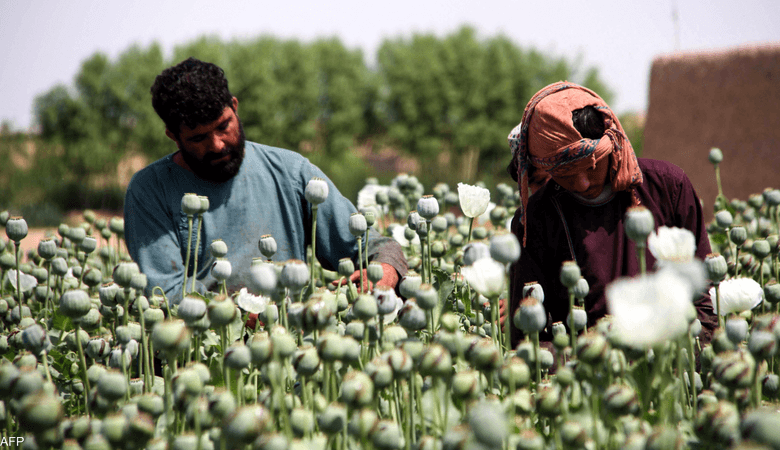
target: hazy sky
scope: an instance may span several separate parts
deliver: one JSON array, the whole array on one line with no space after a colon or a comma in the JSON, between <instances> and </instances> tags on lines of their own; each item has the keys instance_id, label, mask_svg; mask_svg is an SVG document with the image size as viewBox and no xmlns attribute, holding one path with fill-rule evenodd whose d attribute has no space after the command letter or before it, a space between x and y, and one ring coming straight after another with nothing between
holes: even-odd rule
<instances>
[{"instance_id":1,"label":"hazy sky","mask_svg":"<svg viewBox=\"0 0 780 450\"><path fill-rule=\"evenodd\" d=\"M337 0L310 2L295 0L258 1L80 0L0 0L0 120L11 120L15 128L24 129L33 124L33 98L60 82L70 85L82 61L99 50L114 58L134 42L144 47L157 40L169 56L173 47L208 32L226 39L249 38L262 34L306 40L337 35L347 47L362 49L369 62L383 39L431 32L443 37L466 23L476 28L482 38L502 33L519 45L571 58L581 56L583 67L596 66L617 95L612 105L617 112L647 108L649 72L654 57L676 51L676 41L682 51L716 50L755 43L780 42L780 3L776 0L622 0L594 0L522 1L396 0L376 3L362 0ZM677 9L679 35L675 31L673 11Z\"/></svg>"}]
</instances>

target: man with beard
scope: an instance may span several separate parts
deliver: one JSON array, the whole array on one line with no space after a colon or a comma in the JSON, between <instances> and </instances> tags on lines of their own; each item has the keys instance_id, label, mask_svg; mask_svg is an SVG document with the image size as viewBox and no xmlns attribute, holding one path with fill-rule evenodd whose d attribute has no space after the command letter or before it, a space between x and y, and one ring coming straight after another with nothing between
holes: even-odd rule
<instances>
[{"instance_id":1,"label":"man with beard","mask_svg":"<svg viewBox=\"0 0 780 450\"><path fill-rule=\"evenodd\" d=\"M342 258L356 259L358 251L356 238L349 231L349 216L357 210L337 189L321 170L295 152L246 141L238 112L238 99L231 94L223 70L215 65L191 58L161 72L151 88L153 107L166 126L165 134L178 146L178 151L153 163L135 175L128 186L125 202L125 233L129 253L148 279L147 295L158 285L174 303L182 296L189 237L188 217L182 210L182 197L188 192L209 198L209 210L202 215L200 246L196 248L197 239L192 239L188 279L195 277L197 290L214 289L216 280L209 271L214 260L209 249L213 240L223 239L229 248L226 257L230 262L233 271L226 285L231 292L250 284L250 269L253 258L260 257L258 243L262 235L272 235L278 245L273 261L306 260L306 251L311 239L311 207L304 197L305 188L312 178L318 177L328 182L329 196L318 208L316 256L325 269L336 270ZM399 244L372 231L373 236L369 240L369 258L382 263L385 277L376 284L393 287L408 268ZM198 268L193 274L197 254ZM189 281L185 291L192 290ZM193 229L199 228L195 218Z\"/></svg>"}]
</instances>

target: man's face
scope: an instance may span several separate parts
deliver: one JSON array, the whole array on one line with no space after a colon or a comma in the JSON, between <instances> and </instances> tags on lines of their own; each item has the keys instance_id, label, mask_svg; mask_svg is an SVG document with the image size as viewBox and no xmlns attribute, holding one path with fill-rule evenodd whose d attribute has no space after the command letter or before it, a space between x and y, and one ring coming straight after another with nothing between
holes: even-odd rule
<instances>
[{"instance_id":1,"label":"man's face","mask_svg":"<svg viewBox=\"0 0 780 450\"><path fill-rule=\"evenodd\" d=\"M574 163L584 165L578 170L572 170L571 175L561 176L552 176L553 180L568 191L581 196L587 199L594 199L600 195L607 181L609 165L609 157L603 157L596 161L595 167L586 166L586 161Z\"/></svg>"},{"instance_id":2,"label":"man's face","mask_svg":"<svg viewBox=\"0 0 780 450\"><path fill-rule=\"evenodd\" d=\"M166 130L166 134L176 142L184 161L197 176L205 180L217 182L223 182L229 180L237 174L241 166L244 155L245 136L241 122L237 115L237 100L234 96L232 105L224 108L222 115L215 121L190 128L182 123L178 137Z\"/></svg>"}]
</instances>

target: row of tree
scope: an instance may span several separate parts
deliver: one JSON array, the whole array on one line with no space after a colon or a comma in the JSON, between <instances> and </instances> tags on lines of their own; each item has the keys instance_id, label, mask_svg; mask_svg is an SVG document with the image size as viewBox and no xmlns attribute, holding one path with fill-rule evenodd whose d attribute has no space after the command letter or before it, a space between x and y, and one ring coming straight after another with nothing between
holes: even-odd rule
<instances>
[{"instance_id":1,"label":"row of tree","mask_svg":"<svg viewBox=\"0 0 780 450\"><path fill-rule=\"evenodd\" d=\"M131 151L153 161L175 149L164 133L164 126L152 109L149 88L161 70L191 56L215 63L224 69L232 92L240 100L239 111L248 139L303 152L324 169L348 193L357 189L356 180L338 180L339 176L355 178L366 171L338 170L346 162L355 165L353 148L370 140L375 145L390 146L424 164L434 161L443 151L455 158L470 154L471 176L491 177L505 167L508 161L506 136L520 119L526 102L541 86L563 79L575 80L599 92L608 102L612 96L595 68L583 69L578 62L520 47L502 35L480 38L474 29L466 27L443 37L423 33L384 41L376 54L374 67L370 67L360 50L346 48L337 38L305 42L262 36L254 39L225 41L214 37L203 37L175 48L171 59L166 59L158 43L145 48L134 45L113 60L99 52L83 62L72 86L58 85L36 98L34 111L40 135L36 159L49 157L58 160L55 178L64 181L116 174L117 163Z\"/></svg>"}]
</instances>

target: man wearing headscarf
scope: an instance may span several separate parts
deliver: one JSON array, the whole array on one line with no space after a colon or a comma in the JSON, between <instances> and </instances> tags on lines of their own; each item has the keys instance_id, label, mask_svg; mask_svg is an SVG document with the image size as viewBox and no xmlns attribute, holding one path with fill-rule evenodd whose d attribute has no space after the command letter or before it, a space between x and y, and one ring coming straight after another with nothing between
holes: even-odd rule
<instances>
[{"instance_id":1,"label":"man wearing headscarf","mask_svg":"<svg viewBox=\"0 0 780 450\"><path fill-rule=\"evenodd\" d=\"M511 269L510 302L512 314L522 299L522 289L525 283L538 282L545 291L544 305L548 315L548 326L540 336L542 340L551 340L550 324L561 321L565 324L569 311L568 291L558 279L564 261L576 261L590 288L584 303L589 327L608 312L604 288L616 278L639 274L635 246L624 231L624 217L628 207L641 205L652 211L656 228L660 226L686 228L694 234L697 247L695 256L703 260L711 250L704 223L700 201L690 181L680 168L668 162L645 159L637 159L617 117L608 106L595 92L573 83L558 81L535 94L526 107L521 122L508 136L513 158L508 170L520 188L521 202L512 222L512 230L523 246L521 258ZM708 343L716 323L711 301L705 296L694 303L703 326L702 340ZM512 329L513 343L519 341L520 333ZM541 186L529 197L529 186ZM648 267L656 262L648 253Z\"/></svg>"}]
</instances>

